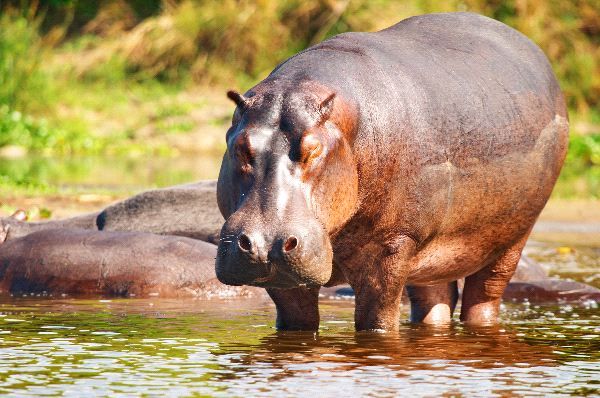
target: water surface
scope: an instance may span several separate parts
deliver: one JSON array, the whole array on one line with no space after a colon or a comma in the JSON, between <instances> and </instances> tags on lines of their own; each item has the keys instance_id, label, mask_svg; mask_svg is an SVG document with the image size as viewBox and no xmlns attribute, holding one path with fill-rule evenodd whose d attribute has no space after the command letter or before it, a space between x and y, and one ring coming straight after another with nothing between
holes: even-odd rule
<instances>
[{"instance_id":1,"label":"water surface","mask_svg":"<svg viewBox=\"0 0 600 398\"><path fill-rule=\"evenodd\" d=\"M353 329L353 300L322 300L322 323L318 333L276 332L274 328L274 306L268 302L173 300L148 299L88 300L33 298L5 298L0 301L0 394L4 396L131 396L276 396L308 394L321 397L346 395L393 396L527 396L600 394L600 321L598 304L594 301L550 306L537 306L526 303L503 304L502 325L492 328L469 328L457 323L447 327L423 327L403 323L398 333L355 333Z\"/></svg>"}]
</instances>

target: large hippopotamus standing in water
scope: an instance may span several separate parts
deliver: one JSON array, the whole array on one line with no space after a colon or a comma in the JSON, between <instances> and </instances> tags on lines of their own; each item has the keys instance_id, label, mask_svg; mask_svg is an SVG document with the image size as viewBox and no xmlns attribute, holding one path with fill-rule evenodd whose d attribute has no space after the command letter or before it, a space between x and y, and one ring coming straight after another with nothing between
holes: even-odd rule
<instances>
[{"instance_id":1,"label":"large hippopotamus standing in water","mask_svg":"<svg viewBox=\"0 0 600 398\"><path fill-rule=\"evenodd\" d=\"M305 50L280 64L267 78L244 94L228 93L237 104L218 181L218 205L226 220L221 232L216 264L217 278L226 284L264 286L277 306L277 326L286 329L316 329L318 325L318 288L347 281L356 293L356 329L398 329L401 294L405 285L411 301L411 319L426 322L448 322L457 303L457 279L465 278L460 319L469 323L495 323L502 294L514 271L532 226L548 199L561 168L568 144L568 122L564 98L546 57L537 46L520 33L494 20L467 12L415 16L376 33L343 33Z\"/></svg>"}]
</instances>

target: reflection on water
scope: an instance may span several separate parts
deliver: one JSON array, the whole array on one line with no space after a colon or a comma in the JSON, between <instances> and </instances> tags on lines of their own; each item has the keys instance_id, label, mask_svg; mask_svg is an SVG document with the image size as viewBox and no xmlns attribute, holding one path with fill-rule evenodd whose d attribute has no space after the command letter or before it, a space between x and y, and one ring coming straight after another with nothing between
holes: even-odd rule
<instances>
[{"instance_id":1,"label":"reflection on water","mask_svg":"<svg viewBox=\"0 0 600 398\"><path fill-rule=\"evenodd\" d=\"M145 300L120 300L110 301L21 299L0 301L0 395L116 396L120 394L242 396L278 396L311 393L315 396L337 396L341 394L434 396L445 395L483 396L568 394L577 395L600 393L600 320L597 302L541 307L525 304L506 304L502 316L504 323L497 328L468 328L460 324L439 328L403 324L398 334L354 333L352 319L353 301L323 301L322 306L322 327L318 334L297 332L279 333L273 329L274 307L269 303Z\"/></svg>"}]
</instances>

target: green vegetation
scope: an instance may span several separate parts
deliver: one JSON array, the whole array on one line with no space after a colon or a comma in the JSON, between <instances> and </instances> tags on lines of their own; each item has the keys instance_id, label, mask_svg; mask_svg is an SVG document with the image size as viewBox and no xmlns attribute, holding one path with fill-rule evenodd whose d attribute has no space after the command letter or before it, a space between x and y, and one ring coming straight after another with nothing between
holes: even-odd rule
<instances>
[{"instance_id":1,"label":"green vegetation","mask_svg":"<svg viewBox=\"0 0 600 398\"><path fill-rule=\"evenodd\" d=\"M600 134L579 135L573 134L570 139L569 151L562 171L554 191L554 197L570 198L577 197L587 197L600 199Z\"/></svg>"},{"instance_id":2,"label":"green vegetation","mask_svg":"<svg viewBox=\"0 0 600 398\"><path fill-rule=\"evenodd\" d=\"M228 123L231 107L222 94L227 87L247 88L266 75L278 62L308 46L340 32L377 30L415 14L444 11L473 11L487 15L515 27L536 42L547 54L566 94L571 115L572 140L566 166L555 194L562 197L600 197L600 0L575 0L567 2L536 0L514 1L454 0L443 2L428 0L409 0L401 2L389 0L148 0L114 0L103 2L80 0L13 0L0 3L0 156L20 154L52 156L150 156L171 157L183 154L216 158L223 149L222 135ZM0 173L0 191L49 189L57 184L35 171L26 178L5 168Z\"/></svg>"}]
</instances>

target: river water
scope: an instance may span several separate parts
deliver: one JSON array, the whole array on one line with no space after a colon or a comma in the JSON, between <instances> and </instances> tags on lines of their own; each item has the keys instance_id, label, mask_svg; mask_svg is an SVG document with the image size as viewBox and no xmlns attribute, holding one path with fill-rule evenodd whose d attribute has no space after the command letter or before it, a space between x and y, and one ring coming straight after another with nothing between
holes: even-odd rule
<instances>
[{"instance_id":1,"label":"river water","mask_svg":"<svg viewBox=\"0 0 600 398\"><path fill-rule=\"evenodd\" d=\"M266 300L251 301L217 301L143 299L89 300L34 298L5 298L0 301L0 395L5 396L226 396L282 396L311 394L316 397L348 395L383 396L576 396L600 394L600 313L596 301L541 306L525 303L504 303L501 323L498 327L470 328L457 323L444 327L425 327L403 323L398 333L355 333L353 327L353 299L323 299L321 303L322 320L319 333L277 332L274 328L274 306Z\"/></svg>"}]
</instances>

